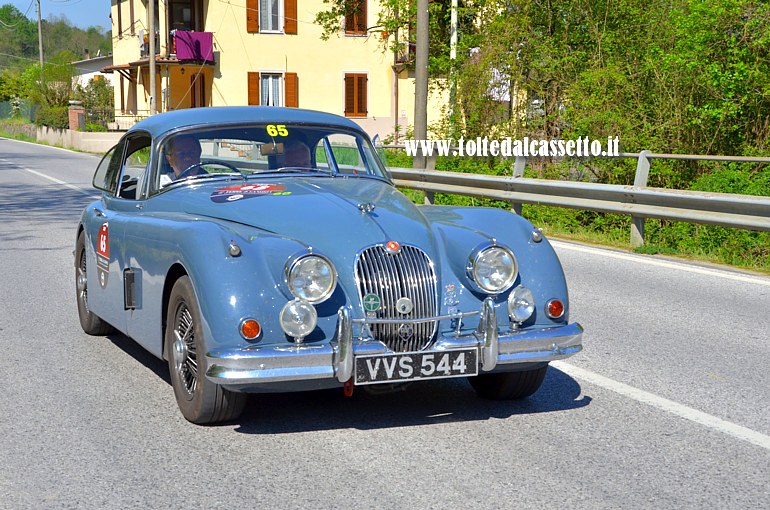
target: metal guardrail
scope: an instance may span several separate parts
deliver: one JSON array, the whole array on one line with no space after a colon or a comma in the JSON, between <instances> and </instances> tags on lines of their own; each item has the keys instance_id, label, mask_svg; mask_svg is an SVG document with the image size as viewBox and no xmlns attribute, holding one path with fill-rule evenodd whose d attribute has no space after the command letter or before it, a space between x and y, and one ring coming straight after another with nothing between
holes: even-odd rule
<instances>
[{"instance_id":1,"label":"metal guardrail","mask_svg":"<svg viewBox=\"0 0 770 510\"><path fill-rule=\"evenodd\" d=\"M638 159L634 186L614 185L582 182L543 180L523 177L524 161L517 160L514 166L514 176L506 177L419 169L389 168L397 186L428 192L428 200L432 202L432 193L445 193L505 200L511 203L517 212L521 213L521 204L536 204L632 215L631 244L638 247L644 243L644 219L655 218L770 232L770 197L654 188L646 187L651 159L667 159L770 163L770 158L665 154L653 154L649 150L639 153L621 153L618 157Z\"/></svg>"}]
</instances>

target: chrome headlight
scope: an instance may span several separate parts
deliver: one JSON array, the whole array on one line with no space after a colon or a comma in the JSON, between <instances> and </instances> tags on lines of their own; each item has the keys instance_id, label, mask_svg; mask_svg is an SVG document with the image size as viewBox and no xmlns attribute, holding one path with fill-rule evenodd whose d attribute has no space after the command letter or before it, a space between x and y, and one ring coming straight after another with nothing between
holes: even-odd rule
<instances>
[{"instance_id":1,"label":"chrome headlight","mask_svg":"<svg viewBox=\"0 0 770 510\"><path fill-rule=\"evenodd\" d=\"M298 298L313 304L319 303L327 299L336 288L336 272L331 262L324 257L313 254L308 254L295 259L287 264L286 273L287 283L292 294Z\"/></svg>"},{"instance_id":2,"label":"chrome headlight","mask_svg":"<svg viewBox=\"0 0 770 510\"><path fill-rule=\"evenodd\" d=\"M520 285L513 290L509 296L508 301L508 309L510 320L516 323L522 323L531 317L535 309L535 304L534 297L530 289Z\"/></svg>"},{"instance_id":3,"label":"chrome headlight","mask_svg":"<svg viewBox=\"0 0 770 510\"><path fill-rule=\"evenodd\" d=\"M514 255L510 249L502 246L493 245L475 252L469 260L468 273L475 284L484 292L492 294L498 294L507 290L511 287L517 276L517 263Z\"/></svg>"}]
</instances>

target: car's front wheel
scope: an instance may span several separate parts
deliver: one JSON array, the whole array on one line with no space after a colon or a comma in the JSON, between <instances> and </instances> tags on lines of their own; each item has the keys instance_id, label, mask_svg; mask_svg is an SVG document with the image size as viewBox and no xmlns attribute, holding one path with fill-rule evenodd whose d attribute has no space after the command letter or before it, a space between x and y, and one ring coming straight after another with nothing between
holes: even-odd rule
<instances>
[{"instance_id":1,"label":"car's front wheel","mask_svg":"<svg viewBox=\"0 0 770 510\"><path fill-rule=\"evenodd\" d=\"M545 365L536 369L512 372L507 372L488 374L483 374L473 377L469 377L468 380L479 396L490 399L497 400L513 400L525 398L535 393L540 387L545 377L548 366Z\"/></svg>"},{"instance_id":2,"label":"car's front wheel","mask_svg":"<svg viewBox=\"0 0 770 510\"><path fill-rule=\"evenodd\" d=\"M235 419L243 412L247 395L229 391L208 380L205 375L207 368L200 310L190 279L186 276L181 276L173 286L168 305L167 324L165 334L165 349L168 360L173 388L178 405L183 415L188 421L198 424L214 423Z\"/></svg>"},{"instance_id":3,"label":"car's front wheel","mask_svg":"<svg viewBox=\"0 0 770 510\"><path fill-rule=\"evenodd\" d=\"M75 254L76 258L76 269L75 273L76 293L76 297L79 319L82 328L84 332L90 335L101 336L112 333L115 329L109 324L90 311L88 304L87 258L84 232L81 232L78 237Z\"/></svg>"}]
</instances>

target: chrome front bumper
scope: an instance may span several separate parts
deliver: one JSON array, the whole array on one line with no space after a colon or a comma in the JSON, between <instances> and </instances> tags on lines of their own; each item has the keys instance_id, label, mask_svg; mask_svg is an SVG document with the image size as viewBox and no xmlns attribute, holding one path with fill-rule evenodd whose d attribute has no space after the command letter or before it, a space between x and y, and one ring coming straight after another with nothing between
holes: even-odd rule
<instances>
[{"instance_id":1,"label":"chrome front bumper","mask_svg":"<svg viewBox=\"0 0 770 510\"><path fill-rule=\"evenodd\" d=\"M237 349L219 349L207 353L208 369L205 377L216 383L226 385L241 385L323 379L335 379L341 383L348 381L353 375L354 360L355 356L383 354L391 352L384 343L370 339L353 339L352 323L364 321L351 319L349 307L339 309L336 336L330 344L319 345L307 344L253 346ZM487 299L483 304L481 311L472 313L480 315L479 327L474 333L463 335L441 335L429 350L442 351L475 347L479 349L480 368L484 373L506 364L548 362L572 356L582 350L582 338L583 328L577 323L554 327L511 331L500 334L497 327L495 308L491 299Z\"/></svg>"}]
</instances>

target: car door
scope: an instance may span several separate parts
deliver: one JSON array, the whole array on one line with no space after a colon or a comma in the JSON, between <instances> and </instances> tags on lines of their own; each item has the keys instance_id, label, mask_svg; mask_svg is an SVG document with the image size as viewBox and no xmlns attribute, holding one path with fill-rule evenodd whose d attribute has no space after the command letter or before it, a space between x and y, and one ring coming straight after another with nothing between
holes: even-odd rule
<instances>
[{"instance_id":1,"label":"car door","mask_svg":"<svg viewBox=\"0 0 770 510\"><path fill-rule=\"evenodd\" d=\"M146 161L143 165L137 155L146 149L149 155L149 136L143 133L132 133L123 138L119 144L104 157L94 178L94 186L103 191L101 202L86 213L87 232L93 233L90 240L93 247L94 263L89 265L89 293L90 303L95 313L122 332L127 333L127 311L131 306L127 301L130 297L126 292L126 273L128 253L125 243L125 233L128 226L143 209L146 183Z\"/></svg>"}]
</instances>

